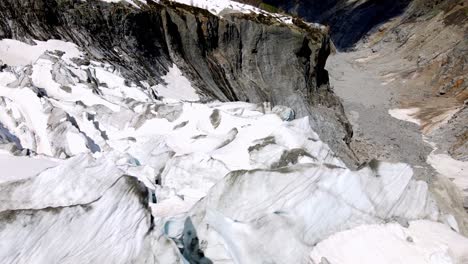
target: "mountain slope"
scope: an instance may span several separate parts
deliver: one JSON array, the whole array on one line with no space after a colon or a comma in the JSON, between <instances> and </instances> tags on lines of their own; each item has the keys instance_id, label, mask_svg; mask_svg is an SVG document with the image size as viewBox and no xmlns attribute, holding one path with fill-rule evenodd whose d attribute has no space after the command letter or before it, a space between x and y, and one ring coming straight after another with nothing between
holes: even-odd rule
<instances>
[{"instance_id":1,"label":"mountain slope","mask_svg":"<svg viewBox=\"0 0 468 264\"><path fill-rule=\"evenodd\" d=\"M466 107L467 94L468 18L466 2L457 0L405 1L280 1L267 1L291 13L297 13L311 21L317 21L329 25L332 39L341 51L338 56L331 59L328 68L332 73L333 77L331 82L337 94L343 99L347 116L353 121L354 137L351 144L360 161L374 158L398 161L403 160L415 166L424 166L424 177L431 179L431 167L454 181L459 186L468 207L468 197L466 191L467 145L467 127L468 117ZM417 124L420 131L391 120L388 113L397 118ZM424 135L424 140L420 140L420 134Z\"/></svg>"}]
</instances>

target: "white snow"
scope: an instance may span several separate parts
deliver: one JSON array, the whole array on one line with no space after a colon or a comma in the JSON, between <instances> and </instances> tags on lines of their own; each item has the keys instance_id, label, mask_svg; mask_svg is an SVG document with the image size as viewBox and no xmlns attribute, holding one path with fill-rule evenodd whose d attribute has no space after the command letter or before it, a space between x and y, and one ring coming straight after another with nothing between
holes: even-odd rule
<instances>
[{"instance_id":1,"label":"white snow","mask_svg":"<svg viewBox=\"0 0 468 264\"><path fill-rule=\"evenodd\" d=\"M20 111L27 124L30 124L31 128L35 131L36 135L34 142L32 142L25 137L22 141L22 145L31 149L37 149L37 153L42 153L48 155L52 155L49 139L48 140L47 125L48 117L44 112L42 102L32 90L27 88L9 88L0 84L0 95L10 99L14 102L14 107ZM11 127L10 130L14 132L15 127ZM0 73L0 76L5 74L9 73ZM38 145L35 148L34 145Z\"/></svg>"},{"instance_id":2,"label":"white snow","mask_svg":"<svg viewBox=\"0 0 468 264\"><path fill-rule=\"evenodd\" d=\"M285 263L307 263L314 251L337 259L345 255L327 251L328 240L348 241L347 233L363 227L377 227L352 236L369 246L396 244L387 250L400 250L412 260L417 261L428 254L439 262L465 258L463 241L445 226L432 223L417 230L420 222L412 223L408 230L386 222L396 218L441 220L457 228L453 217L441 215L426 183L412 179L413 171L407 164L378 162L356 171L349 170L311 128L307 117L285 122L291 115L289 110L242 102L200 104L197 92L175 64L163 78L165 83L151 87L144 81L139 85L125 81L117 66L93 61L89 66L78 66L63 57L57 60L45 55L29 60L14 58L18 62L30 64L11 68L0 74L0 123L17 137L21 145L40 153L68 159L59 162L43 157L34 158L14 157L7 153L0 153L0 182L0 212L10 211L13 221L0 217L0 262L66 263L185 263L178 248L187 241L187 236L181 239L187 218L192 221L206 255L215 263L256 263L281 261ZM415 246L409 247L394 233L414 236ZM148 89L155 89L164 101L151 99ZM211 1L218 8L230 1ZM375 254L368 253L369 261L375 259ZM380 234L383 241L375 241Z\"/></svg>"},{"instance_id":3,"label":"white snow","mask_svg":"<svg viewBox=\"0 0 468 264\"><path fill-rule=\"evenodd\" d=\"M369 168L356 172L327 165L306 164L287 167L279 170L255 170L238 172L226 177L212 188L205 198L197 205L191 214L195 216L202 215L203 219L198 221L196 225L203 226L198 232L199 239L207 241L205 253L210 255L215 263L224 255L230 255L236 263L260 263L280 259L287 263L307 263L304 259L309 253L313 245L335 233L367 224L382 224L385 220L394 218L413 219L427 218L437 220L438 212L430 195L426 183L412 180L412 171L407 164L391 164L382 162L373 169ZM204 209L215 211L205 215Z\"/></svg>"},{"instance_id":4,"label":"white snow","mask_svg":"<svg viewBox=\"0 0 468 264\"><path fill-rule=\"evenodd\" d=\"M53 160L49 158L37 157L28 157L14 156L10 154L6 153L0 153L0 166L1 170L0 175L0 184L10 181L17 181L19 180L33 177L37 175L41 172L47 169L55 166L59 164L56 160Z\"/></svg>"},{"instance_id":5,"label":"white snow","mask_svg":"<svg viewBox=\"0 0 468 264\"><path fill-rule=\"evenodd\" d=\"M317 136L310 128L307 117L293 122L284 122L275 113L264 114L256 110L255 105L244 103L203 104L195 103L183 103L182 108L183 112L177 119L171 122L163 118L156 118L145 121L138 129L131 127L117 131L108 133L112 147L131 154L144 164L152 163L150 156L155 147L165 145L175 152L175 157L166 163L161 175L162 185L167 191L161 190L157 192L160 203L153 206L155 212L163 211L165 216L167 211L159 207L165 208L168 200L185 205L177 208L188 209L204 196L212 186L224 177L231 170L265 168L267 158L271 163L278 162L283 152L297 148L306 148L312 156L341 167L341 162L331 158L329 147L319 141ZM251 159L248 148L257 144L257 140L268 137L273 135L276 139L276 144L272 145L274 155L266 157L259 157L255 160ZM215 129L209 118L216 110L220 119L219 124ZM129 137L136 138L138 143L131 147L125 139ZM184 197L183 201L174 198L175 194ZM302 159L303 162L314 161L313 159ZM176 127L185 122L184 127Z\"/></svg>"},{"instance_id":6,"label":"white snow","mask_svg":"<svg viewBox=\"0 0 468 264\"><path fill-rule=\"evenodd\" d=\"M274 13L270 13L266 11L256 7L246 4L240 3L235 1L227 0L171 0L174 2L187 5L196 7L207 10L213 14L221 17L226 14L233 13L247 13L262 14L271 16L275 18L278 22L286 24L293 24L293 17L284 14ZM140 7L134 2L138 1L141 3L146 4L146 0L100 0L110 3L115 3L123 1L127 2L138 8ZM315 28L326 29L324 26L317 23L311 23L305 22L308 26ZM159 2L159 0L154 0L155 2Z\"/></svg>"},{"instance_id":7,"label":"white snow","mask_svg":"<svg viewBox=\"0 0 468 264\"><path fill-rule=\"evenodd\" d=\"M134 2L137 1L135 2L140 2L146 4L146 0L133 0L135 1L129 0L100 0L102 1L110 3L117 3L123 1L127 2L134 6L134 7L139 8L139 6Z\"/></svg>"},{"instance_id":8,"label":"white snow","mask_svg":"<svg viewBox=\"0 0 468 264\"><path fill-rule=\"evenodd\" d=\"M377 263L382 264L408 263L415 264L458 264L467 263L468 259L468 239L453 231L448 227L439 223L422 220L410 222L409 228L405 228L395 223L383 225L365 225L335 234L321 242L314 248L311 254L311 258L317 263L324 257L331 263L336 264L373 264Z\"/></svg>"},{"instance_id":9,"label":"white snow","mask_svg":"<svg viewBox=\"0 0 468 264\"><path fill-rule=\"evenodd\" d=\"M421 123L420 120L415 117L415 115L419 112L419 108L409 108L407 109L392 109L387 112L393 117L404 121L405 121L414 123L418 125L422 124Z\"/></svg>"},{"instance_id":10,"label":"white snow","mask_svg":"<svg viewBox=\"0 0 468 264\"><path fill-rule=\"evenodd\" d=\"M421 109L417 108L397 109L392 109L387 112L393 117L405 121L414 123L421 127L423 133L428 134L433 131L436 130L449 121L455 114L461 110L461 107L451 107L441 112L431 116L428 120L420 120L417 116Z\"/></svg>"},{"instance_id":11,"label":"white snow","mask_svg":"<svg viewBox=\"0 0 468 264\"><path fill-rule=\"evenodd\" d=\"M245 13L266 13L262 10L249 5L240 3L235 1L227 0L172 0L175 2L200 8L205 9L216 15L220 15L224 11L228 11L228 10ZM100 0L109 3L115 3L119 2L124 1L128 2L136 7L139 7L131 0ZM146 3L146 0L136 0L142 3ZM155 0L155 2L159 2L159 0Z\"/></svg>"},{"instance_id":12,"label":"white snow","mask_svg":"<svg viewBox=\"0 0 468 264\"><path fill-rule=\"evenodd\" d=\"M120 107L107 101L100 97L94 94L92 90L84 84L78 83L72 86L70 93L65 91L61 89L61 85L54 80L52 74L52 70L54 66L53 62L47 59L39 59L34 63L33 68L33 72L31 76L33 84L37 86L46 90L49 97L65 102L69 101L73 102L80 101L89 106L101 104L116 112L119 111Z\"/></svg>"},{"instance_id":13,"label":"white snow","mask_svg":"<svg viewBox=\"0 0 468 264\"><path fill-rule=\"evenodd\" d=\"M274 13L270 13L266 11L256 7L246 4L240 3L235 1L227 0L172 0L175 2L200 8L207 10L213 14L221 17L225 14L232 13L247 13L262 14L271 16L275 18L278 22L286 24L293 24L293 17L284 14ZM309 26L315 28L319 28L325 30L324 26L317 23L312 23L304 22ZM157 3L160 0L156 0Z\"/></svg>"},{"instance_id":14,"label":"white snow","mask_svg":"<svg viewBox=\"0 0 468 264\"><path fill-rule=\"evenodd\" d=\"M107 88L101 87L104 94L108 94L114 96L125 98L129 97L138 101L148 101L148 95L136 87L128 87L125 83L125 79L117 72L111 72L105 68L99 67L95 67L96 76L100 83L103 83L107 84Z\"/></svg>"},{"instance_id":15,"label":"white snow","mask_svg":"<svg viewBox=\"0 0 468 264\"><path fill-rule=\"evenodd\" d=\"M167 74L162 77L166 84L160 84L152 88L157 91L158 96L169 99L165 101L171 101L170 99L180 100L189 101L197 101L200 99L196 91L192 86L189 80L184 76L179 68L174 64L169 70Z\"/></svg>"},{"instance_id":16,"label":"white snow","mask_svg":"<svg viewBox=\"0 0 468 264\"><path fill-rule=\"evenodd\" d=\"M68 145L72 154L75 155L81 153L85 153L89 151L87 147L86 146L86 139L80 134L71 132L67 132L66 136L67 142L68 140Z\"/></svg>"},{"instance_id":17,"label":"white snow","mask_svg":"<svg viewBox=\"0 0 468 264\"><path fill-rule=\"evenodd\" d=\"M10 185L0 184L1 194L0 212L8 211L15 220L7 222L2 215L2 228L0 232L0 258L2 263L20 262L25 263L97 263L149 263L144 260L160 259L154 255L159 250L153 250L149 243L144 243L147 239L158 243L158 247L167 248L157 242L159 239L148 233L151 224L146 205L141 202L140 190L138 190L136 180L126 176L113 165L111 160L103 158L97 161L85 155L70 159L59 166L47 171L32 179L15 182ZM8 186L15 188L9 193ZM178 263L173 260L167 263ZM169 248L164 250L169 254Z\"/></svg>"},{"instance_id":18,"label":"white snow","mask_svg":"<svg viewBox=\"0 0 468 264\"><path fill-rule=\"evenodd\" d=\"M7 39L2 39L0 42L0 60L8 65L13 66L22 66L34 63L44 52L48 51L52 52L58 50L66 53L62 57L63 60L69 63L71 63L70 59L76 57L80 57L82 54L78 49L76 45L72 43L58 40L39 41L37 40L34 41L36 45L30 45L23 42L17 40Z\"/></svg>"},{"instance_id":19,"label":"white snow","mask_svg":"<svg viewBox=\"0 0 468 264\"><path fill-rule=\"evenodd\" d=\"M216 15L220 15L222 11L228 10L232 10L237 12L248 13L266 13L262 10L249 5L240 3L235 1L227 0L214 0L216 1L210 0L174 0L174 1L182 4L189 5L200 8L205 9Z\"/></svg>"},{"instance_id":20,"label":"white snow","mask_svg":"<svg viewBox=\"0 0 468 264\"><path fill-rule=\"evenodd\" d=\"M436 149L427 157L427 161L437 172L451 180L461 191L465 193L464 196L468 198L468 162L464 161L455 160L450 156L444 153L438 154Z\"/></svg>"}]
</instances>

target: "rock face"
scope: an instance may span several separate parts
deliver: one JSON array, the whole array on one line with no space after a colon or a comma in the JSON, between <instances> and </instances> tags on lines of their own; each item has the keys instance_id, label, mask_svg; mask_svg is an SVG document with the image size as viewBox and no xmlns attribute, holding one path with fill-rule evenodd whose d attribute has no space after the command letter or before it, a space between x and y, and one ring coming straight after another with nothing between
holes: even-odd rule
<instances>
[{"instance_id":1,"label":"rock face","mask_svg":"<svg viewBox=\"0 0 468 264\"><path fill-rule=\"evenodd\" d=\"M426 158L430 149L426 142L436 142L439 152L445 152L458 161L466 162L468 158L467 102L468 98L468 8L464 0L431 0L375 1L371 0L355 1L328 0L324 1L306 0L289 1L275 0L264 1L292 13L296 12L310 21L316 21L330 26L331 38L342 52L327 64L333 76L332 84L335 88L335 92L345 101L345 107L354 127L354 138L351 144L360 159L368 159L367 154L373 153L379 159L392 159L394 155L402 157L409 163L427 165ZM414 116L418 121L419 129L405 133L400 128L391 121L387 113L390 108L398 108L414 111ZM394 139L391 131L396 128L403 139ZM353 69L343 70L348 62L353 64ZM421 131L425 135L425 141L419 140ZM369 146L365 152L361 150L363 145ZM383 113L383 118L377 117L379 112ZM374 84L367 79L377 79ZM418 152L423 154L419 157L413 154ZM450 173L449 178L453 178L455 173ZM374 108L372 104L376 105L380 110ZM370 77L362 77L361 73Z\"/></svg>"},{"instance_id":2,"label":"rock face","mask_svg":"<svg viewBox=\"0 0 468 264\"><path fill-rule=\"evenodd\" d=\"M205 10L172 3L162 4L151 3L138 9L123 3L111 4L99 1L57 1L9 0L0 2L0 15L5 18L0 24L0 38L31 39L45 40L55 38L70 41L86 49L87 55L82 63L87 64L88 60L103 59L120 71L125 77L136 82L145 79L150 86L163 82L160 77L165 75L174 62L199 90L202 100L243 101L258 103L267 101L275 105L284 105L293 108L297 117L311 115L311 126L339 153L343 153L346 160L352 163L352 156L346 146L352 133L338 100L329 88L328 74L324 68L327 57L330 52L330 41L326 32L297 20L290 24L284 24L264 15L228 14L221 19Z\"/></svg>"},{"instance_id":3,"label":"rock face","mask_svg":"<svg viewBox=\"0 0 468 264\"><path fill-rule=\"evenodd\" d=\"M288 12L296 14L307 19L308 21L322 23L331 27L331 32L332 38L336 46L340 49L349 49L363 37L373 28L383 22L402 13L412 0L368 0L359 2L342 0L297 0L293 1L277 0L265 0L266 3L279 7Z\"/></svg>"}]
</instances>

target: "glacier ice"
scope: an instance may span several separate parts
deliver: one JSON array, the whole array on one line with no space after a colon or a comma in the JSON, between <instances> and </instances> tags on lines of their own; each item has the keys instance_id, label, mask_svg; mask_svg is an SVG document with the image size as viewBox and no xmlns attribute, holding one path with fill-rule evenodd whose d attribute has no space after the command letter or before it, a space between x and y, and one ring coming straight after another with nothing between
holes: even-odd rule
<instances>
[{"instance_id":1,"label":"glacier ice","mask_svg":"<svg viewBox=\"0 0 468 264\"><path fill-rule=\"evenodd\" d=\"M262 105L239 102L196 102L196 92L176 70L165 79L168 86L184 84L182 97L174 98L167 92L160 101L151 96L164 88L129 82L113 66L92 60L88 65L77 64L73 58L82 54L71 49L70 43L47 41L30 48L35 57L19 59L0 74L0 122L3 130L14 135L20 148L28 149L32 157L19 157L7 152L0 152L0 262L8 263L317 263L323 257L334 263L348 263L359 254L368 256L367 260L374 261L376 256L361 248L351 250L345 246L359 240L370 251L382 248L391 252L404 248L400 253L405 260L414 258L423 263L462 263L466 258L468 240L441 223L445 217L440 211L425 182L413 179L412 168L402 163L372 162L358 171L349 170L311 128L307 117L290 121L291 111L282 107L272 111ZM8 40L1 40L0 51L4 52ZM415 246L407 244L406 235L413 238ZM430 262L435 259L447 262ZM442 237L434 242L434 236Z\"/></svg>"}]
</instances>

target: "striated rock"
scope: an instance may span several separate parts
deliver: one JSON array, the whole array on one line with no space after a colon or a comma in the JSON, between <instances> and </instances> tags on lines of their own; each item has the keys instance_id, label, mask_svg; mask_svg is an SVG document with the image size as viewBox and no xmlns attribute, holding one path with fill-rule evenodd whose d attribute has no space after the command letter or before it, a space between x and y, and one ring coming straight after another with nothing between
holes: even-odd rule
<instances>
[{"instance_id":1,"label":"striated rock","mask_svg":"<svg viewBox=\"0 0 468 264\"><path fill-rule=\"evenodd\" d=\"M339 49L350 49L373 28L399 14L407 7L411 0L382 0L378 1L372 0L366 0L358 3L342 0L298 0L294 1L276 0L266 0L262 2L270 4L288 12L305 18L310 21L321 23L327 25L331 28L331 37ZM247 2L252 0L238 0L242 2Z\"/></svg>"}]
</instances>

